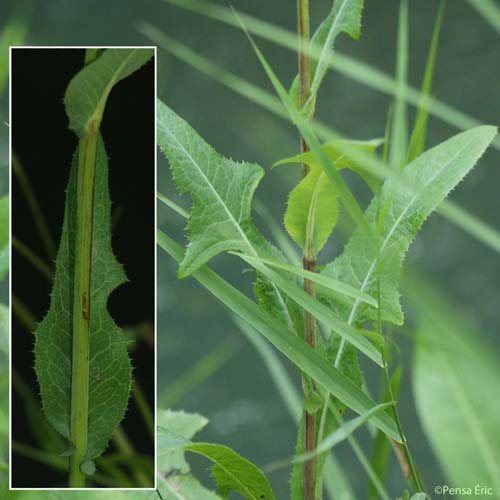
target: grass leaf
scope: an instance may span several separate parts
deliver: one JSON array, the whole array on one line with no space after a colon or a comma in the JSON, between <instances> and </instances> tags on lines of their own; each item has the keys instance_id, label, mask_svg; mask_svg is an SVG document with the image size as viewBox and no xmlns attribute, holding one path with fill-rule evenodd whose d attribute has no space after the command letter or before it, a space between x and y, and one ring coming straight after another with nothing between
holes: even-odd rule
<instances>
[{"instance_id":1,"label":"grass leaf","mask_svg":"<svg viewBox=\"0 0 500 500\"><path fill-rule=\"evenodd\" d=\"M320 286L327 294L328 290L335 292L334 297L339 298L338 294L356 298L377 308L377 301L369 295L355 288L338 281L314 272L309 271L297 266L293 266L269 259L245 255L243 258L248 262L257 261L263 264L280 269L282 269L302 278L306 278ZM235 253L235 255L240 255L242 254Z\"/></svg>"},{"instance_id":2,"label":"grass leaf","mask_svg":"<svg viewBox=\"0 0 500 500\"><path fill-rule=\"evenodd\" d=\"M397 55L397 64L396 69L397 77L396 81L397 83L394 108L389 157L392 168L399 169L404 167L406 156L408 135L407 128L407 113L406 102L404 98L404 90L407 84L409 51L409 25L408 0L401 0L400 5L398 28Z\"/></svg>"},{"instance_id":3,"label":"grass leaf","mask_svg":"<svg viewBox=\"0 0 500 500\"><path fill-rule=\"evenodd\" d=\"M432 83L440 34L444 15L445 2L442 0L436 19L430 48L427 60L421 92L421 104L418 108L416 117L408 149L408 162L412 161L425 151L426 136L429 111L426 105L431 93Z\"/></svg>"},{"instance_id":4,"label":"grass leaf","mask_svg":"<svg viewBox=\"0 0 500 500\"><path fill-rule=\"evenodd\" d=\"M493 28L500 33L500 7L495 0L468 0L471 6L483 17L486 22L490 23Z\"/></svg>"},{"instance_id":5,"label":"grass leaf","mask_svg":"<svg viewBox=\"0 0 500 500\"><path fill-rule=\"evenodd\" d=\"M476 484L487 485L500 492L500 430L498 424L500 405L497 396L500 373L497 351L471 321L458 308L451 305L431 283L419 276L413 275L408 281L407 293L413 306L417 309L419 320L413 369L413 382L417 411L427 437L450 483L474 489Z\"/></svg>"},{"instance_id":6,"label":"grass leaf","mask_svg":"<svg viewBox=\"0 0 500 500\"><path fill-rule=\"evenodd\" d=\"M329 329L333 331L348 341L375 362L381 366L383 365L379 350L364 336L356 329L339 320L332 312L329 307L309 295L301 288L280 275L266 266L256 259L247 258L245 254L240 254L241 258L246 261L282 290L299 305L312 314Z\"/></svg>"},{"instance_id":7,"label":"grass leaf","mask_svg":"<svg viewBox=\"0 0 500 500\"><path fill-rule=\"evenodd\" d=\"M270 484L265 475L252 463L241 456L231 449L223 445L206 443L196 443L184 447L185 450L202 455L210 460L215 464L212 468L212 476L216 479L219 493L223 498L229 498L229 493L233 491L241 495L248 500L276 500Z\"/></svg>"},{"instance_id":8,"label":"grass leaf","mask_svg":"<svg viewBox=\"0 0 500 500\"><path fill-rule=\"evenodd\" d=\"M385 409L393 405L393 403L384 403L376 406L367 412L343 423L319 443L314 451L310 453L305 453L297 456L292 460L295 462L301 462L306 461L328 451L346 439L369 420L372 416Z\"/></svg>"},{"instance_id":9,"label":"grass leaf","mask_svg":"<svg viewBox=\"0 0 500 500\"><path fill-rule=\"evenodd\" d=\"M265 337L300 369L315 380L322 386L356 412L360 414L375 406L374 402L319 354L301 339L292 333L281 321L277 320L262 310L252 301L207 267L203 267L192 274L200 283L232 311L252 326ZM178 262L182 261L183 255L182 248L164 233L158 229L158 244ZM373 423L399 442L399 436L393 419L385 413L373 417Z\"/></svg>"}]
</instances>

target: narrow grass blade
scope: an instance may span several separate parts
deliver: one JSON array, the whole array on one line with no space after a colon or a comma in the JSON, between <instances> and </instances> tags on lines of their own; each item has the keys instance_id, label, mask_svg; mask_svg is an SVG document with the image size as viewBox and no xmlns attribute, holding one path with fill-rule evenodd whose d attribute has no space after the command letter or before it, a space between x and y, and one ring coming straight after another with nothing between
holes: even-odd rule
<instances>
[{"instance_id":1,"label":"narrow grass blade","mask_svg":"<svg viewBox=\"0 0 500 500\"><path fill-rule=\"evenodd\" d=\"M240 343L234 338L228 337L217 345L216 347L205 355L184 374L179 378L172 382L158 399L158 405L162 408L170 408L185 395L189 393L205 381L214 374L232 358L240 347Z\"/></svg>"},{"instance_id":2,"label":"narrow grass blade","mask_svg":"<svg viewBox=\"0 0 500 500\"><path fill-rule=\"evenodd\" d=\"M309 295L301 288L292 282L289 281L280 274L270 269L259 261L255 259L249 259L243 254L239 254L240 257L251 265L287 294L291 298L329 328L353 345L380 366L383 366L383 364L379 350L364 336L356 329L341 320L331 311L329 307Z\"/></svg>"},{"instance_id":3,"label":"narrow grass blade","mask_svg":"<svg viewBox=\"0 0 500 500\"><path fill-rule=\"evenodd\" d=\"M409 50L409 25L408 0L402 0L400 4L398 27L397 58L396 75L397 73L397 82L390 147L390 164L393 169L399 169L404 167L407 147L407 113L406 102L404 98L404 90L407 85Z\"/></svg>"},{"instance_id":4,"label":"narrow grass blade","mask_svg":"<svg viewBox=\"0 0 500 500\"><path fill-rule=\"evenodd\" d=\"M189 218L189 212L188 212L173 201L164 195L160 193L157 193L157 198L168 207L175 211L177 213L184 218L187 219Z\"/></svg>"},{"instance_id":5,"label":"narrow grass blade","mask_svg":"<svg viewBox=\"0 0 500 500\"><path fill-rule=\"evenodd\" d=\"M308 271L302 268L286 264L273 260L269 259L244 255L234 252L230 252L241 257L246 261L251 264L256 261L269 266L287 271L299 277L309 279L326 291L336 292L333 296L337 298L339 294L358 299L363 302L371 305L377 308L377 302L374 298L358 289L334 279L314 272Z\"/></svg>"},{"instance_id":6,"label":"narrow grass blade","mask_svg":"<svg viewBox=\"0 0 500 500\"><path fill-rule=\"evenodd\" d=\"M324 358L301 339L295 335L281 322L260 309L258 305L233 287L214 272L205 266L193 273L195 278L217 298L236 314L249 323L263 335L279 350L303 371L352 409L360 414L375 406L374 402L354 385L351 381L328 363ZM158 229L158 244L179 263L183 257L183 249L163 232ZM373 417L373 423L399 442L399 435L394 421L388 414L382 413Z\"/></svg>"},{"instance_id":7,"label":"narrow grass blade","mask_svg":"<svg viewBox=\"0 0 500 500\"><path fill-rule=\"evenodd\" d=\"M393 403L384 403L376 406L367 412L343 423L338 427L317 446L314 452L310 453L305 453L297 456L292 460L295 462L303 462L329 451L334 447L349 437L359 428L365 424L375 415L385 409L393 405Z\"/></svg>"},{"instance_id":8,"label":"narrow grass blade","mask_svg":"<svg viewBox=\"0 0 500 500\"><path fill-rule=\"evenodd\" d=\"M428 116L430 114L426 108L426 103L430 97L435 66L437 52L444 13L445 1L442 0L440 6L436 19L433 34L426 65L421 92L422 93L421 104L418 108L417 114L412 132L408 149L408 155L407 162L410 163L414 159L424 152L425 148Z\"/></svg>"},{"instance_id":9,"label":"narrow grass blade","mask_svg":"<svg viewBox=\"0 0 500 500\"><path fill-rule=\"evenodd\" d=\"M478 11L478 12L484 19L487 22L495 29L500 33L500 7L495 0L468 0L471 6Z\"/></svg>"}]
</instances>

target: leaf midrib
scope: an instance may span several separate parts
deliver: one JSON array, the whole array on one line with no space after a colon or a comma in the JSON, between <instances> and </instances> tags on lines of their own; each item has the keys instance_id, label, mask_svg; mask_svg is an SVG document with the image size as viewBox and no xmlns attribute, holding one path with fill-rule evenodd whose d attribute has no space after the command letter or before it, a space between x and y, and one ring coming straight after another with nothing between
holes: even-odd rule
<instances>
[{"instance_id":1,"label":"leaf midrib","mask_svg":"<svg viewBox=\"0 0 500 500\"><path fill-rule=\"evenodd\" d=\"M365 289L374 270L381 253L382 253L397 227L398 227L403 217L411 207L416 200L427 187L454 161L459 157L463 150L467 149L474 140L470 139L467 144L458 150L442 168L437 171L419 190L412 198L395 222L381 245L376 257L372 263L362 284L360 291L365 292ZM361 301L356 298L347 323L351 325L354 320Z\"/></svg>"}]
</instances>

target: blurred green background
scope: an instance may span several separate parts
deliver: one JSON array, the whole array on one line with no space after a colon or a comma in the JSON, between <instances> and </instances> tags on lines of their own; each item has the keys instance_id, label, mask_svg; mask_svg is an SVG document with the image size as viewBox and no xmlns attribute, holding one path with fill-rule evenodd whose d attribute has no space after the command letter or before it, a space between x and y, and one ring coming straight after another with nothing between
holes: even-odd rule
<instances>
[{"instance_id":1,"label":"blurred green background","mask_svg":"<svg viewBox=\"0 0 500 500\"><path fill-rule=\"evenodd\" d=\"M161 251L158 255L158 392L160 396L196 363L227 338L235 339L228 349L234 352L223 368L177 399L172 407L198 412L211 419L199 439L227 444L260 466L294 453L295 426L282 403L258 354L239 332L221 305L191 279L176 282L176 265ZM144 19L233 73L269 89L268 81L242 32L157 0L92 0L82 1L54 0L35 3L26 43L34 45L147 45L151 42L137 31L137 23ZM220 152L237 160L255 161L266 168L277 160L298 151L298 134L289 125L160 50L158 54L158 94ZM486 123L500 123L500 37L464 0L447 1L433 90L434 96ZM438 215L432 216L413 245L407 261L432 275L464 312L478 321L485 335L497 341L500 308L498 255ZM321 91L317 116L344 134L356 140L383 136L386 116L391 98L336 73L329 73ZM398 0L366 1L361 39L357 43L342 35L337 42L337 49L394 75L398 10ZM483 220L498 228L500 208L498 151L489 151L478 166L454 192L451 197ZM398 335L404 358L405 372L400 400L401 414L411 447L428 485L443 484L443 476L426 441L415 412L410 377L411 341ZM409 80L419 87L439 2L435 0L410 1L411 38ZM300 176L294 168L268 172L256 194L281 221L287 195ZM236 8L295 31L295 2L283 0L232 0ZM260 45L283 81L290 83L296 72L296 54L262 41ZM215 258L213 266L232 282L251 291L251 273L244 274L234 257ZM336 449L360 497L364 498L364 475L347 445ZM160 206L157 224L182 242L185 222L172 212ZM457 130L432 118L429 127L429 146L452 136ZM175 197L166 162L158 155L158 190ZM289 472L283 469L269 476L279 499L287 497ZM315 27L332 6L330 0L310 0ZM392 462L389 485L392 494L400 493L404 486L398 466ZM320 256L320 261L327 261L341 249L343 242L338 236ZM0 4L0 19L7 20L14 6L18 10L24 3L16 0ZM205 483L211 483L205 462L194 462ZM366 366L366 376L375 391L379 375ZM5 166L5 128L2 124L1 164ZM2 166L0 194L5 192L6 169ZM362 196L369 195L360 185L355 191ZM34 75L34 85L37 78L47 78L51 75ZM2 123L6 106L2 101ZM188 200L178 201L187 208Z\"/></svg>"}]
</instances>

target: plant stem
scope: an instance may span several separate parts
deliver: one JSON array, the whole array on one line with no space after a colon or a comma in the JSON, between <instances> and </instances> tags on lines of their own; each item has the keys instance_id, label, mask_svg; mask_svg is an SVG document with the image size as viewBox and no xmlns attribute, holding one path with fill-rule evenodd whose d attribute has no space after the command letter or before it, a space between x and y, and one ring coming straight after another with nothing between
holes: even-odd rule
<instances>
[{"instance_id":1,"label":"plant stem","mask_svg":"<svg viewBox=\"0 0 500 500\"><path fill-rule=\"evenodd\" d=\"M74 452L70 459L70 468L69 487L85 487L85 475L81 469L81 464L85 461L87 452L88 416L89 382L90 315L91 309L91 286L94 186L97 143L99 135L99 126L92 126L86 136L80 140L78 158L76 214L76 229L73 312L72 361L71 414L71 423L70 430L71 440L75 448Z\"/></svg>"},{"instance_id":2,"label":"plant stem","mask_svg":"<svg viewBox=\"0 0 500 500\"><path fill-rule=\"evenodd\" d=\"M298 62L299 70L300 108L302 109L308 100L310 93L310 85L311 81L309 50L310 34L309 0L297 0L298 20L299 52ZM315 496L316 468L316 459L312 458L304 463L304 500L314 500ZM316 415L306 411L304 417L304 453L313 452L316 446ZM303 253L303 268L314 273L316 265L316 257L310 232L308 230ZM316 322L314 316L307 311L304 311L304 331L305 341L314 348L316 348ZM309 296L315 297L315 284L306 278L304 284L304 290ZM307 152L309 148L302 136L300 142L301 153ZM302 164L302 177L306 176L308 172L307 164ZM312 390L315 391L315 383L311 381Z\"/></svg>"}]
</instances>

